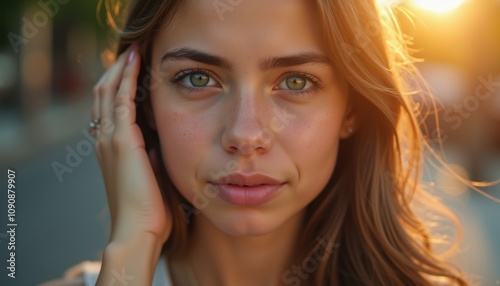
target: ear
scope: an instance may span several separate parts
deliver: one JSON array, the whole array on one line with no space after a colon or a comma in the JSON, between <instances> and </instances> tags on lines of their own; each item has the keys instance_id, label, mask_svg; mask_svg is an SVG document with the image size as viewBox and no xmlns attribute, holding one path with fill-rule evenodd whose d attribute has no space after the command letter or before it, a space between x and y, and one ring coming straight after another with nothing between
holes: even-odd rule
<instances>
[{"instance_id":1,"label":"ear","mask_svg":"<svg viewBox=\"0 0 500 286\"><path fill-rule=\"evenodd\" d=\"M355 133L358 128L358 120L357 113L351 100L348 103L347 109L343 120L340 132L340 136L338 136L342 139L346 139L350 137Z\"/></svg>"}]
</instances>

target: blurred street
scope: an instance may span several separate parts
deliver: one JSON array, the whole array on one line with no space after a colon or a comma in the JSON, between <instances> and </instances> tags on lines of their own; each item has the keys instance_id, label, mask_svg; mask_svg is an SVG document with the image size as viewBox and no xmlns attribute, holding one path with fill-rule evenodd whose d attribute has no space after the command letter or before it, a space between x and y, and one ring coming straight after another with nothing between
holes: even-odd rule
<instances>
[{"instance_id":1,"label":"blurred street","mask_svg":"<svg viewBox=\"0 0 500 286\"><path fill-rule=\"evenodd\" d=\"M0 257L2 261L1 286L33 285L63 276L66 269L85 260L99 260L109 235L110 221L103 181L95 155L93 141L87 131L92 103L92 88L110 62L110 49L113 43L100 1L48 1L21 0L5 2L0 14L0 131L0 187L4 189L0 202ZM459 175L473 181L500 182L500 0L376 0L406 10L407 14L396 9L402 31L408 35L408 44L416 61L416 65L437 103L435 114L420 118L425 136L436 148L442 141L446 165ZM454 211L463 225L463 239L458 255L453 259L475 284L482 286L500 286L500 184L473 190L457 179L438 169L428 160L424 168L424 185ZM9 238L7 231L7 169L16 171L16 279L7 278L6 266ZM414 100L422 107L433 105L417 96ZM442 222L445 235L450 229L449 224Z\"/></svg>"}]
</instances>

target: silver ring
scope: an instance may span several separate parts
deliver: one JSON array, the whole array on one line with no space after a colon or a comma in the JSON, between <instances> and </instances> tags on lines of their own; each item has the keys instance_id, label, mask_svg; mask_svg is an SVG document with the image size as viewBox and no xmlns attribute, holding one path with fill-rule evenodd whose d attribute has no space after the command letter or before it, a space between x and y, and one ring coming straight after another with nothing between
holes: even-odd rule
<instances>
[{"instance_id":1,"label":"silver ring","mask_svg":"<svg viewBox=\"0 0 500 286\"><path fill-rule=\"evenodd\" d=\"M100 120L99 118L95 118L95 119L90 120L88 124L89 128L90 135L94 137L96 136L96 132L100 125Z\"/></svg>"}]
</instances>

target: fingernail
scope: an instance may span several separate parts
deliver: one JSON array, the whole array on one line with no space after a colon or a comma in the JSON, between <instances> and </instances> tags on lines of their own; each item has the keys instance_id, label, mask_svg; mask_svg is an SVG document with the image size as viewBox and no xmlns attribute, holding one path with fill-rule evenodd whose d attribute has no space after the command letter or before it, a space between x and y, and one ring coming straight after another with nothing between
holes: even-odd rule
<instances>
[{"instance_id":1,"label":"fingernail","mask_svg":"<svg viewBox=\"0 0 500 286\"><path fill-rule=\"evenodd\" d=\"M130 52L128 59L128 63L130 64L135 58L136 57L136 53L135 49L132 49Z\"/></svg>"}]
</instances>

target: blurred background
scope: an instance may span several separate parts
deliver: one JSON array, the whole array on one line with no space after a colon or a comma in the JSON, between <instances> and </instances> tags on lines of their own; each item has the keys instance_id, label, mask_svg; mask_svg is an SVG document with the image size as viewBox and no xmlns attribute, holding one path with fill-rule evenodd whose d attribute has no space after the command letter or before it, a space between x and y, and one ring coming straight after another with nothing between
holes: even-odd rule
<instances>
[{"instance_id":1,"label":"blurred background","mask_svg":"<svg viewBox=\"0 0 500 286\"><path fill-rule=\"evenodd\" d=\"M33 285L62 276L67 268L84 260L99 260L109 234L109 215L103 183L93 149L93 142L87 131L92 99L91 89L104 70L105 51L112 42L98 0L49 0L35 1L4 1L0 10L0 123L0 183L3 189L0 207L0 252L1 262L0 285ZM500 0L379 0L382 4L403 7L406 13L397 13L405 33L411 36L413 55L420 60L417 65L439 103L439 124L430 118L426 123L426 136L436 144L441 133L446 159L451 169L467 178L477 181L494 181L500 179ZM473 190L434 166L433 161L428 161L425 166L425 179L433 193L440 197L458 216L463 225L464 237L458 254L453 260L480 285L500 285L500 185ZM16 235L16 279L7 278L6 262L8 238L6 232L7 197L5 189L8 168L16 171L16 218L18 225Z\"/></svg>"}]
</instances>

